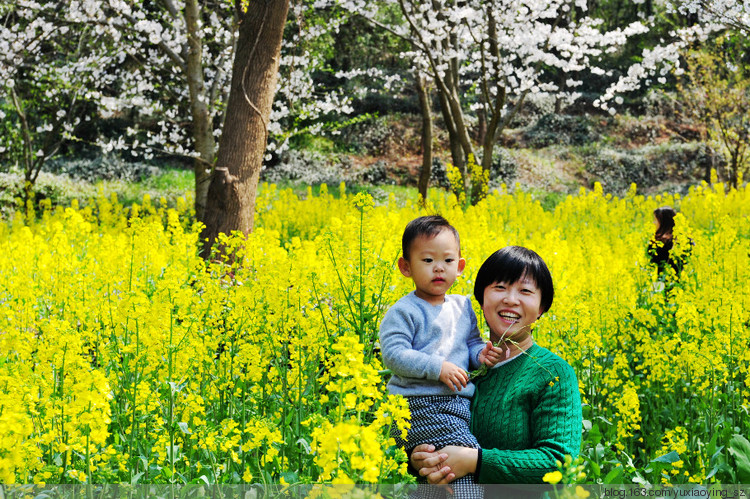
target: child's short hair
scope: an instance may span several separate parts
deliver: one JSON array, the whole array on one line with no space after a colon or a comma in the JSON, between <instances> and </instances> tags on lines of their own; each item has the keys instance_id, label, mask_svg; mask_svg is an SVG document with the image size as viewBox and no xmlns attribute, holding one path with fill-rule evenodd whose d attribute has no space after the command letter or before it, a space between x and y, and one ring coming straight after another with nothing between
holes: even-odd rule
<instances>
[{"instance_id":1,"label":"child's short hair","mask_svg":"<svg viewBox=\"0 0 750 499\"><path fill-rule=\"evenodd\" d=\"M435 236L443 230L446 229L450 230L454 235L460 251L460 241L458 232L446 219L439 215L430 215L416 218L408 223L404 231L402 238L402 252L404 260L409 260L409 255L410 247L415 239L422 236L431 237Z\"/></svg>"},{"instance_id":2,"label":"child's short hair","mask_svg":"<svg viewBox=\"0 0 750 499\"><path fill-rule=\"evenodd\" d=\"M483 305L484 292L487 287L498 282L514 283L525 276L534 280L541 293L541 309L543 313L550 309L554 296L554 288L551 274L545 262L535 251L519 246L507 246L490 255L481 266L476 276L474 290L474 295L479 304Z\"/></svg>"}]
</instances>

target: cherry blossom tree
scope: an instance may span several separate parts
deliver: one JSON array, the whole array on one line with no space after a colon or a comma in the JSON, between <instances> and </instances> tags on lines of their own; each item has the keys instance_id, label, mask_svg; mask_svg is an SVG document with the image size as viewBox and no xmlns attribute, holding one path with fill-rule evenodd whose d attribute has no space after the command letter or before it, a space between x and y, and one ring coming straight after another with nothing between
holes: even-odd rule
<instances>
[{"instance_id":1,"label":"cherry blossom tree","mask_svg":"<svg viewBox=\"0 0 750 499\"><path fill-rule=\"evenodd\" d=\"M281 44L290 0L258 0L244 6L237 2L240 25L236 56L234 62L231 89L227 106L227 118L219 149L217 166L210 185L204 230L201 236L204 242L203 255L208 258L212 246L221 233L229 234L234 231L248 233L253 229L255 197L268 135L268 122L276 90Z\"/></svg>"},{"instance_id":2,"label":"cherry blossom tree","mask_svg":"<svg viewBox=\"0 0 750 499\"><path fill-rule=\"evenodd\" d=\"M662 43L656 46L644 49L639 63L633 65L604 92L602 96L595 104L614 113L618 104L622 103L621 95L651 84L655 81L664 84L671 73L679 76L684 73L682 59L685 53L696 45L702 44L719 33L729 30L734 30L747 36L750 32L750 3L746 0L666 0L666 6L669 11L691 17L694 21L691 25L672 30Z\"/></svg>"},{"instance_id":3,"label":"cherry blossom tree","mask_svg":"<svg viewBox=\"0 0 750 499\"><path fill-rule=\"evenodd\" d=\"M102 117L125 115L131 116L134 126L127 131L127 140L100 140L103 150L120 149L134 149L148 156L162 153L192 157L195 176L195 204L197 219L203 219L211 171L216 157L217 140L223 119L236 37L237 21L230 1L200 2L196 0L165 0L124 2L120 0L77 0L69 3L65 20L80 29L88 27L107 35L120 54L121 67L116 73L111 93L100 100Z\"/></svg>"},{"instance_id":4,"label":"cherry blossom tree","mask_svg":"<svg viewBox=\"0 0 750 499\"><path fill-rule=\"evenodd\" d=\"M601 30L602 20L586 16L587 2L564 0L433 0L426 2L415 0L331 0L347 11L363 16L376 25L410 41L411 49L401 55L411 59L416 75L428 77L435 86L449 136L453 163L462 170L465 187L469 186L465 160L480 149L484 171L489 170L495 145L500 134L517 112L529 93L554 95L570 103L579 96L576 91L586 73L604 73L600 63L606 55L618 50L633 35L646 32L647 28L638 21L610 31ZM384 22L378 14L390 5L397 5L402 15L400 22ZM472 140L473 112L481 118L482 130L478 146Z\"/></svg>"},{"instance_id":5,"label":"cherry blossom tree","mask_svg":"<svg viewBox=\"0 0 750 499\"><path fill-rule=\"evenodd\" d=\"M33 186L46 160L55 155L63 145L83 124L96 116L94 103L101 95L101 90L111 82L102 69L111 67L117 62L108 54L106 41L95 30L75 30L57 22L59 5L52 3L39 3L20 0L0 3L0 14L3 20L0 30L0 111L0 158L20 167L24 176L22 195L25 207L33 197Z\"/></svg>"},{"instance_id":6,"label":"cherry blossom tree","mask_svg":"<svg viewBox=\"0 0 750 499\"><path fill-rule=\"evenodd\" d=\"M72 61L80 51L95 54L86 59L91 70L85 72L73 72L56 94L72 97L72 86L87 89L84 94L100 119L125 118L132 124L122 136L99 136L94 142L106 152L118 150L149 157L159 154L193 157L195 177L195 206L198 220L203 221L210 179L218 154L218 142L226 120L231 76L243 9L252 9L265 3L224 0L74 0L70 2L39 2L32 0L2 0L0 10L6 21L1 36L7 50L2 61L5 73L12 74L19 58L28 61L25 67L41 72L60 64L67 54ZM328 20L303 0L293 8L279 62L279 88L271 116L265 120L270 131L269 150L280 151L297 129L295 124L306 120L311 123L325 115L349 111L347 97L338 92L319 92L311 79L312 72L323 64L321 55L307 47L337 28L340 20ZM26 25L35 26L45 21L45 40L56 36L72 45L62 50L42 50L51 42L36 38ZM8 129L16 129L9 112L14 110L5 104L4 119ZM67 105L48 99L46 103L67 110ZM69 130L64 139L81 139ZM49 123L39 128L49 138ZM72 50L77 39L81 50ZM32 55L29 50L38 50L40 55ZM81 75L90 75L84 84ZM26 71L30 82L36 79ZM5 81L18 81L8 76Z\"/></svg>"},{"instance_id":7,"label":"cherry blossom tree","mask_svg":"<svg viewBox=\"0 0 750 499\"><path fill-rule=\"evenodd\" d=\"M745 0L679 0L671 2L672 7L684 14L691 14L697 16L701 22L705 22L714 23L746 33L750 32L750 4Z\"/></svg>"}]
</instances>

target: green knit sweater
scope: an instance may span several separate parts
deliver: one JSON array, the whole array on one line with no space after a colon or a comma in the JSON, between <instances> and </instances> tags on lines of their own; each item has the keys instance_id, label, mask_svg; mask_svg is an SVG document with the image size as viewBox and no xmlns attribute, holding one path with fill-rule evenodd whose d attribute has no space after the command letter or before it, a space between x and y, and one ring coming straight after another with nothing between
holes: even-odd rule
<instances>
[{"instance_id":1,"label":"green knit sweater","mask_svg":"<svg viewBox=\"0 0 750 499\"><path fill-rule=\"evenodd\" d=\"M566 453L577 458L581 445L582 419L580 394L575 373L568 363L545 348L534 344L526 353L492 370L477 381L472 407L471 428L482 448L476 474L480 483L542 483L543 475L557 469L556 460L562 462Z\"/></svg>"}]
</instances>

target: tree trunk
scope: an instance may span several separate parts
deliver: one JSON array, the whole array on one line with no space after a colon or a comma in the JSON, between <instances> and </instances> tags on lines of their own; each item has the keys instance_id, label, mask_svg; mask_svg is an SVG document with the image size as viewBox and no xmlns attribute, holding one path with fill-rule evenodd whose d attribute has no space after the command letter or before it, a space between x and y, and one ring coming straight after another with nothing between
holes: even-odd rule
<instances>
[{"instance_id":1,"label":"tree trunk","mask_svg":"<svg viewBox=\"0 0 750 499\"><path fill-rule=\"evenodd\" d=\"M426 78L421 75L416 75L416 85L419 98L422 115L422 165L418 182L418 190L424 204L426 202L429 183L433 159L432 141L433 123L430 97L426 84Z\"/></svg>"},{"instance_id":2,"label":"tree trunk","mask_svg":"<svg viewBox=\"0 0 750 499\"><path fill-rule=\"evenodd\" d=\"M451 155L451 159L454 166L459 168L462 172L465 171L465 158L459 141L457 135L451 114L450 107L443 92L438 91L438 96L441 112L443 116L444 125L448 131L449 139L449 144Z\"/></svg>"},{"instance_id":3,"label":"tree trunk","mask_svg":"<svg viewBox=\"0 0 750 499\"><path fill-rule=\"evenodd\" d=\"M224 127L220 141L215 172L211 177L205 213L205 227L201 235L203 246L202 256L208 259L212 246L220 233L228 234L236 230L248 235L253 228L255 200L260 171L267 143L268 123L276 87L282 37L289 6L289 0L259 0L250 2L246 13L241 12L241 0L237 0L240 22L237 46Z\"/></svg>"},{"instance_id":4,"label":"tree trunk","mask_svg":"<svg viewBox=\"0 0 750 499\"><path fill-rule=\"evenodd\" d=\"M484 144L487 131L487 121L486 114L483 107L482 108L477 109L477 123L476 142L479 144Z\"/></svg>"},{"instance_id":5,"label":"tree trunk","mask_svg":"<svg viewBox=\"0 0 750 499\"><path fill-rule=\"evenodd\" d=\"M190 105L192 121L192 133L198 157L194 159L195 186L195 199L194 203L197 221L204 221L211 169L213 165L216 147L206 91L202 63L202 41L200 33L200 8L196 0L186 0L184 13L188 38L188 49L186 61L186 74L190 99Z\"/></svg>"}]
</instances>

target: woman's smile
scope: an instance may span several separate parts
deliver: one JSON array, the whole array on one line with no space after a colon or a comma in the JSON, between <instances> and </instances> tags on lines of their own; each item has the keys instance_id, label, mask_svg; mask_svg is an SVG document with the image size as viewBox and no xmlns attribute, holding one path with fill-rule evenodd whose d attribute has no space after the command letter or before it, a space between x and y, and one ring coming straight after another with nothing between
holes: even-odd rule
<instances>
[{"instance_id":1,"label":"woman's smile","mask_svg":"<svg viewBox=\"0 0 750 499\"><path fill-rule=\"evenodd\" d=\"M503 321L509 324L515 324L521 317L521 315L515 312L511 311L500 311L498 314Z\"/></svg>"},{"instance_id":2,"label":"woman's smile","mask_svg":"<svg viewBox=\"0 0 750 499\"><path fill-rule=\"evenodd\" d=\"M493 342L511 338L515 340L522 339L514 336L518 334L528 334L530 325L534 323L542 313L541 306L541 293L534 281L524 276L514 283L498 282L492 284L486 288L484 294L483 311L491 332L491 338Z\"/></svg>"}]
</instances>

